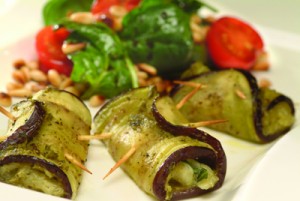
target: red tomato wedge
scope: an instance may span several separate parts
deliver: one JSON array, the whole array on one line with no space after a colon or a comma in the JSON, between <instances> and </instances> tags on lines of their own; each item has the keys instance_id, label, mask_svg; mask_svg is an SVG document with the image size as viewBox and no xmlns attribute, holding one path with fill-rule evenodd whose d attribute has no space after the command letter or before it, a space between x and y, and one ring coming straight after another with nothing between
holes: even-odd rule
<instances>
[{"instance_id":1,"label":"red tomato wedge","mask_svg":"<svg viewBox=\"0 0 300 201\"><path fill-rule=\"evenodd\" d=\"M40 70L41 70L47 73L49 69L54 69L61 74L64 74L68 76L70 75L73 67L72 61L68 59L66 55L62 52L62 46L65 39L69 36L69 32L64 28L55 29L54 30L52 26L48 26L40 30L36 36L36 50L37 52L40 65Z\"/></svg>"},{"instance_id":2,"label":"red tomato wedge","mask_svg":"<svg viewBox=\"0 0 300 201\"><path fill-rule=\"evenodd\" d=\"M125 7L127 11L130 11L134 8L139 4L141 0L104 0L95 0L93 3L91 10L93 14L102 14L106 15L109 14L109 10L111 6L116 6L114 5L123 6Z\"/></svg>"},{"instance_id":3,"label":"red tomato wedge","mask_svg":"<svg viewBox=\"0 0 300 201\"><path fill-rule=\"evenodd\" d=\"M236 68L248 70L253 66L258 56L262 51L264 46L263 41L260 35L248 24L236 18L230 17L222 17L214 22L211 26L207 34L206 39L206 45L210 58L215 65L219 68Z\"/></svg>"}]
</instances>

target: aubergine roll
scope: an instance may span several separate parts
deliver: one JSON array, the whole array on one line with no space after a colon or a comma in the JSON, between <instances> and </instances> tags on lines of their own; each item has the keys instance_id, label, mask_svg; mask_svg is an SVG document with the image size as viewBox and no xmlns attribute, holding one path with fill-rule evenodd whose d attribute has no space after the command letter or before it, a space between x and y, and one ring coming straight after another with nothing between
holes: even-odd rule
<instances>
[{"instance_id":1,"label":"aubergine roll","mask_svg":"<svg viewBox=\"0 0 300 201\"><path fill-rule=\"evenodd\" d=\"M185 117L191 122L195 122L220 119L228 120L228 122L220 124L210 125L209 128L217 130L248 141L259 143L265 143L276 139L287 132L293 126L295 119L295 111L293 102L290 98L270 88L259 88L256 80L248 71L237 70L229 69L231 70L212 71L203 73L193 78L186 80L195 83L199 83L205 86L196 93L182 106L180 110ZM194 88L186 85L177 85L170 94L176 104L180 102L185 96L191 92Z\"/></svg>"},{"instance_id":2,"label":"aubergine roll","mask_svg":"<svg viewBox=\"0 0 300 201\"><path fill-rule=\"evenodd\" d=\"M208 134L198 129L182 126L178 126L174 125L167 120L168 119L182 123L186 122L185 118L181 115L179 111L174 110L175 106L170 98L166 97L167 101L159 101L163 97L159 97L157 91L152 87L134 89L115 98L106 103L98 112L94 118L92 129L94 133L107 133L112 134L110 138L103 141L113 159L117 161L123 157L133 146L137 149L121 167L143 191L159 200L176 200L193 197L218 189L223 183L226 171L226 157L220 142ZM163 115L169 115L166 119Z\"/></svg>"},{"instance_id":3,"label":"aubergine roll","mask_svg":"<svg viewBox=\"0 0 300 201\"><path fill-rule=\"evenodd\" d=\"M39 92L30 99L24 100L12 106L11 111L16 120L9 122L6 140L0 142L0 181L6 183L30 189L52 195L71 199L75 199L82 176L82 170L71 162L65 157L66 153L70 155L82 163L86 162L88 147L88 143L77 139L79 135L89 135L92 120L89 110L78 98L67 92L49 88Z\"/></svg>"}]
</instances>

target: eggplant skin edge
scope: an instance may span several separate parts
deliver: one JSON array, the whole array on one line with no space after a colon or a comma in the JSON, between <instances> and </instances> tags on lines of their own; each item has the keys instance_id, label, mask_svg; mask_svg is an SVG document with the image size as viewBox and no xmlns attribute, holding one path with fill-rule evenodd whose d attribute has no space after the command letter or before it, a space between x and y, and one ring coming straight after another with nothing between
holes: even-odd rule
<instances>
[{"instance_id":1,"label":"eggplant skin edge","mask_svg":"<svg viewBox=\"0 0 300 201\"><path fill-rule=\"evenodd\" d=\"M237 70L239 71L245 76L248 81L252 91L253 100L253 104L256 104L256 110L254 113L254 123L257 134L257 135L261 141L260 143L267 143L272 141L283 135L289 131L291 127L288 128L284 130L276 132L271 135L264 135L263 130L262 120L263 116L262 105L262 101L258 98L259 90L256 79L250 72L243 70ZM270 110L274 107L281 102L285 102L290 106L291 110L291 114L293 115L295 114L295 110L294 105L291 99L284 95L280 95L270 102L266 110Z\"/></svg>"},{"instance_id":2,"label":"eggplant skin edge","mask_svg":"<svg viewBox=\"0 0 300 201\"><path fill-rule=\"evenodd\" d=\"M207 148L201 147L197 147L191 146L193 147L186 147L182 149L178 150L170 155L168 159L162 165L156 175L154 179L153 185L153 189L156 196L159 200L165 200L166 192L164 188L169 172L169 167L183 160L188 159L194 159L201 160L201 163L205 163L211 167L215 168L216 164L216 156L213 150ZM197 187L193 188L187 189L182 191L178 191L173 194L171 200L179 200L183 199L190 198L206 193L210 192L216 188L212 188L208 190L203 190Z\"/></svg>"},{"instance_id":3,"label":"eggplant skin edge","mask_svg":"<svg viewBox=\"0 0 300 201\"><path fill-rule=\"evenodd\" d=\"M195 128L183 126L174 125L167 121L159 112L156 104L158 98L155 99L152 105L152 109L153 115L161 128L166 131L171 133L176 136L183 135L202 141L212 146L215 151L215 164L214 164L219 180L213 188L207 190L203 190L199 188L194 188L187 192L180 192L172 196L172 200L176 200L186 198L190 198L195 196L204 194L215 190L221 187L224 181L226 173L227 167L227 161L225 153L220 142L215 138L205 132ZM161 181L159 181L160 177L164 178L164 176L157 176L153 185L153 189L156 189L156 194L159 199L164 200L165 195L166 193L164 189L159 188L159 190L155 185ZM161 167L163 168L159 170L163 172L158 174L163 174L165 167ZM170 157L179 157L175 155ZM168 162L165 162L166 166ZM210 166L212 163L210 161ZM193 152L193 150L190 151Z\"/></svg>"},{"instance_id":4,"label":"eggplant skin edge","mask_svg":"<svg viewBox=\"0 0 300 201\"><path fill-rule=\"evenodd\" d=\"M37 133L36 131L39 129L43 122L46 113L42 105L43 103L36 101L34 101L34 108L33 112L30 117L25 124L16 129L13 134L9 136L6 140L1 143L0 144L0 150L2 150L9 146L22 143L34 137Z\"/></svg>"},{"instance_id":5,"label":"eggplant skin edge","mask_svg":"<svg viewBox=\"0 0 300 201\"><path fill-rule=\"evenodd\" d=\"M71 199L72 197L73 192L72 191L71 185L67 176L59 167L45 160L37 158L37 157L25 155L12 155L5 157L1 160L0 161L0 166L7 164L16 162L17 163L25 163L36 164L46 169L53 174L57 176L56 177L63 185L64 190L65 194L63 197L64 198Z\"/></svg>"},{"instance_id":6,"label":"eggplant skin edge","mask_svg":"<svg viewBox=\"0 0 300 201\"><path fill-rule=\"evenodd\" d=\"M267 143L272 141L283 135L291 129L291 127L273 134L271 135L264 135L263 130L262 120L263 116L262 106L262 102L259 98L259 89L256 78L248 71L240 69L234 69L234 70L239 72L244 75L244 76L247 80L251 89L252 99L253 104L255 105L253 113L253 121L257 136L259 139L259 141L254 141L257 143ZM271 109L281 102L285 102L290 106L291 110L291 114L293 115L295 114L295 110L294 105L291 99L288 97L284 95L280 95L272 101L268 104L267 110ZM207 74L216 73L220 71L227 71L227 68L222 70L210 71L202 73L186 79L187 80L195 79L195 78L207 75ZM177 85L172 89L170 93L170 97L174 96L180 89L183 85Z\"/></svg>"}]
</instances>

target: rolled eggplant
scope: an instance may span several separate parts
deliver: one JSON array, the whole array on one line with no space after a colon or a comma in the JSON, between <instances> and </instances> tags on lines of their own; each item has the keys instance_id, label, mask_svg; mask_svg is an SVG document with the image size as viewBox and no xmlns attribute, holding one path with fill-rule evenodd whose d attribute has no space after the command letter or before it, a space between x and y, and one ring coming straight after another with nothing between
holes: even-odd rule
<instances>
[{"instance_id":1,"label":"rolled eggplant","mask_svg":"<svg viewBox=\"0 0 300 201\"><path fill-rule=\"evenodd\" d=\"M280 93L268 88L259 88L256 80L248 71L236 70L229 70L213 71L204 73L186 81L203 84L205 88L201 89L186 102L180 110L185 117L191 122L195 122L219 119L229 120L227 123L211 125L210 128L223 132L242 139L258 143L265 143L276 139L287 132L292 126L295 120L294 114L295 112L294 105L291 99ZM183 98L194 89L188 86L179 85L172 90L171 97L177 105Z\"/></svg>"},{"instance_id":2,"label":"rolled eggplant","mask_svg":"<svg viewBox=\"0 0 300 201\"><path fill-rule=\"evenodd\" d=\"M170 98L160 98L153 87L142 88L134 89L111 100L100 109L94 118L92 129L94 133L110 133L111 137L103 141L113 159L117 161L133 147L137 147L134 153L121 167L143 191L159 200L176 200L193 197L218 189L223 183L226 171L226 158L220 142L208 134L198 129L182 126L177 126L169 122L167 119L180 122L186 121L184 117L177 111L173 111L174 105ZM166 119L164 115L169 115Z\"/></svg>"},{"instance_id":3,"label":"rolled eggplant","mask_svg":"<svg viewBox=\"0 0 300 201\"><path fill-rule=\"evenodd\" d=\"M72 199L76 196L82 175L82 170L64 157L67 153L84 163L87 157L88 143L78 140L78 135L89 135L91 123L91 116L89 111L85 105L77 98L70 93L49 88L39 92L31 98L20 102L12 106L11 113L16 117L16 121L10 121L7 132L8 138L4 141L0 143L0 181L14 185L27 188L56 196Z\"/></svg>"}]
</instances>

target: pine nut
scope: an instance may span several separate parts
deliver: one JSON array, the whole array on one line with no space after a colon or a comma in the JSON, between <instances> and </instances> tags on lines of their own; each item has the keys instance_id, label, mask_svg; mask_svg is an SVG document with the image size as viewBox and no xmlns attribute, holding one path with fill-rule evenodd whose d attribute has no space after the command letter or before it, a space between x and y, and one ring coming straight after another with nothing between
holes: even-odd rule
<instances>
[{"instance_id":1,"label":"pine nut","mask_svg":"<svg viewBox=\"0 0 300 201\"><path fill-rule=\"evenodd\" d=\"M95 95L93 96L89 99L89 105L92 107L96 107L101 106L104 102L105 99L101 96Z\"/></svg>"},{"instance_id":2,"label":"pine nut","mask_svg":"<svg viewBox=\"0 0 300 201\"><path fill-rule=\"evenodd\" d=\"M24 85L18 82L10 82L6 84L6 87L7 91L14 90L15 89L19 89L24 87Z\"/></svg>"},{"instance_id":3,"label":"pine nut","mask_svg":"<svg viewBox=\"0 0 300 201\"><path fill-rule=\"evenodd\" d=\"M201 27L197 24L193 22L191 22L190 25L191 30L194 32L202 32L202 31Z\"/></svg>"},{"instance_id":4,"label":"pine nut","mask_svg":"<svg viewBox=\"0 0 300 201\"><path fill-rule=\"evenodd\" d=\"M197 24L200 24L202 20L203 19L199 18L201 17L196 14L195 14L191 16L190 21Z\"/></svg>"},{"instance_id":5,"label":"pine nut","mask_svg":"<svg viewBox=\"0 0 300 201\"><path fill-rule=\"evenodd\" d=\"M69 17L70 20L76 22L84 24L91 24L96 22L96 20L93 15L92 13L88 12L78 12L71 14Z\"/></svg>"},{"instance_id":6,"label":"pine nut","mask_svg":"<svg viewBox=\"0 0 300 201\"><path fill-rule=\"evenodd\" d=\"M264 88L268 88L272 85L270 80L266 79L267 78L263 78L259 81L259 85L258 83L259 87Z\"/></svg>"},{"instance_id":7,"label":"pine nut","mask_svg":"<svg viewBox=\"0 0 300 201\"><path fill-rule=\"evenodd\" d=\"M147 79L149 77L147 73L142 71L138 71L137 73L137 77L140 79Z\"/></svg>"},{"instance_id":8,"label":"pine nut","mask_svg":"<svg viewBox=\"0 0 300 201\"><path fill-rule=\"evenodd\" d=\"M122 30L122 22L123 18L114 18L113 21L113 28L115 31L119 31Z\"/></svg>"},{"instance_id":9,"label":"pine nut","mask_svg":"<svg viewBox=\"0 0 300 201\"><path fill-rule=\"evenodd\" d=\"M30 81L24 84L26 85L23 87L33 92L37 92L45 88L47 86L43 85L42 85L34 81Z\"/></svg>"},{"instance_id":10,"label":"pine nut","mask_svg":"<svg viewBox=\"0 0 300 201\"><path fill-rule=\"evenodd\" d=\"M15 60L13 64L13 65L15 69L19 69L24 66L25 66L25 61L22 59L17 59L19 60Z\"/></svg>"},{"instance_id":11,"label":"pine nut","mask_svg":"<svg viewBox=\"0 0 300 201\"><path fill-rule=\"evenodd\" d=\"M157 71L156 68L148 64L144 63L140 63L139 65L138 63L138 68L143 71L151 75L157 75Z\"/></svg>"},{"instance_id":12,"label":"pine nut","mask_svg":"<svg viewBox=\"0 0 300 201\"><path fill-rule=\"evenodd\" d=\"M138 79L138 83L140 87L147 86L148 84L146 80L144 79Z\"/></svg>"},{"instance_id":13,"label":"pine nut","mask_svg":"<svg viewBox=\"0 0 300 201\"><path fill-rule=\"evenodd\" d=\"M65 78L61 83L59 87L59 89L64 89L72 85L73 83L73 81L69 78Z\"/></svg>"},{"instance_id":14,"label":"pine nut","mask_svg":"<svg viewBox=\"0 0 300 201\"><path fill-rule=\"evenodd\" d=\"M86 90L87 88L86 84L80 83L74 83L74 87L80 92L80 94Z\"/></svg>"},{"instance_id":15,"label":"pine nut","mask_svg":"<svg viewBox=\"0 0 300 201\"><path fill-rule=\"evenodd\" d=\"M0 93L0 105L5 107L9 107L12 103L12 100L11 95L10 97L7 93L1 92Z\"/></svg>"},{"instance_id":16,"label":"pine nut","mask_svg":"<svg viewBox=\"0 0 300 201\"><path fill-rule=\"evenodd\" d=\"M68 54L73 53L82 49L85 48L86 44L84 43L78 43L72 44L68 43L64 43L62 47L62 51L64 54Z\"/></svg>"},{"instance_id":17,"label":"pine nut","mask_svg":"<svg viewBox=\"0 0 300 201\"><path fill-rule=\"evenodd\" d=\"M34 93L28 89L24 88L22 88L20 89L11 90L7 92L8 94L9 95L13 97L28 97L32 95Z\"/></svg>"},{"instance_id":18,"label":"pine nut","mask_svg":"<svg viewBox=\"0 0 300 201\"><path fill-rule=\"evenodd\" d=\"M49 82L55 87L59 88L60 84L61 86L62 80L62 79L58 72L56 70L50 69L52 70L49 70L47 75L48 77Z\"/></svg>"},{"instance_id":19,"label":"pine nut","mask_svg":"<svg viewBox=\"0 0 300 201\"><path fill-rule=\"evenodd\" d=\"M33 70L31 71L30 72L30 76L31 80L33 80L39 82L46 82L47 80L47 76L42 71L38 70Z\"/></svg>"},{"instance_id":20,"label":"pine nut","mask_svg":"<svg viewBox=\"0 0 300 201\"><path fill-rule=\"evenodd\" d=\"M31 70L35 70L39 68L39 65L37 61L29 61L31 62L26 62L26 66Z\"/></svg>"},{"instance_id":21,"label":"pine nut","mask_svg":"<svg viewBox=\"0 0 300 201\"><path fill-rule=\"evenodd\" d=\"M26 83L30 78L30 69L28 67L24 66L20 68L20 69L24 75L24 76L26 80Z\"/></svg>"},{"instance_id":22,"label":"pine nut","mask_svg":"<svg viewBox=\"0 0 300 201\"><path fill-rule=\"evenodd\" d=\"M64 90L69 92L77 96L81 95L80 94L78 90L73 86L68 86L70 87L66 87Z\"/></svg>"},{"instance_id":23,"label":"pine nut","mask_svg":"<svg viewBox=\"0 0 300 201\"><path fill-rule=\"evenodd\" d=\"M208 15L205 19L206 22L211 23L215 22L216 21L216 17L211 15L209 17Z\"/></svg>"},{"instance_id":24,"label":"pine nut","mask_svg":"<svg viewBox=\"0 0 300 201\"><path fill-rule=\"evenodd\" d=\"M111 6L109 9L109 14L110 14L115 17L123 17L128 13L124 6L114 5L115 6Z\"/></svg>"},{"instance_id":25,"label":"pine nut","mask_svg":"<svg viewBox=\"0 0 300 201\"><path fill-rule=\"evenodd\" d=\"M17 70L13 72L12 75L13 79L18 82L23 83L24 83L28 80L26 80L26 76L24 74L21 70Z\"/></svg>"}]
</instances>

